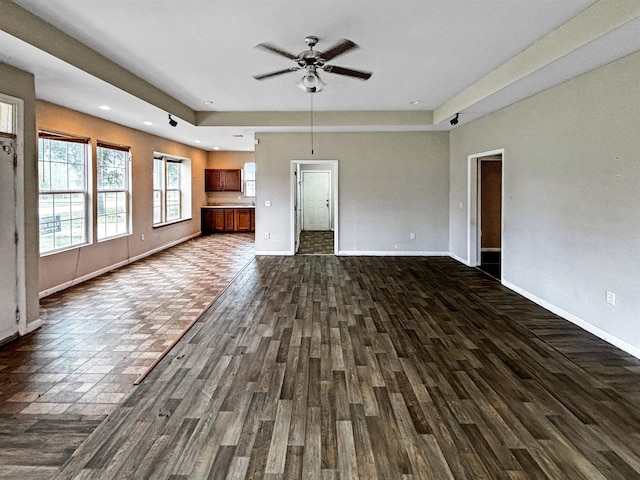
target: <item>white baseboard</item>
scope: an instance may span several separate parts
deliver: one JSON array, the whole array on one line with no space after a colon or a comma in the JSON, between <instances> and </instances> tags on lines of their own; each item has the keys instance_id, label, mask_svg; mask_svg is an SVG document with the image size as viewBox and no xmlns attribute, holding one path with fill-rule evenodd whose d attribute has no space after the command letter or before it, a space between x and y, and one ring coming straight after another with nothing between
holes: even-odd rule
<instances>
[{"instance_id":1,"label":"white baseboard","mask_svg":"<svg viewBox=\"0 0 640 480\"><path fill-rule=\"evenodd\" d=\"M449 252L433 251L339 251L338 255L343 256L391 256L389 257L398 256L449 256Z\"/></svg>"},{"instance_id":2,"label":"white baseboard","mask_svg":"<svg viewBox=\"0 0 640 480\"><path fill-rule=\"evenodd\" d=\"M449 251L449 256L455 260L467 266L471 266L468 260L458 256L457 255L450 252Z\"/></svg>"},{"instance_id":3,"label":"white baseboard","mask_svg":"<svg viewBox=\"0 0 640 480\"><path fill-rule=\"evenodd\" d=\"M42 326L43 322L41 319L38 319L28 323L24 332L20 334L21 336L30 333L39 328Z\"/></svg>"},{"instance_id":4,"label":"white baseboard","mask_svg":"<svg viewBox=\"0 0 640 480\"><path fill-rule=\"evenodd\" d=\"M255 254L257 256L292 256L295 254L290 251L256 251Z\"/></svg>"},{"instance_id":5,"label":"white baseboard","mask_svg":"<svg viewBox=\"0 0 640 480\"><path fill-rule=\"evenodd\" d=\"M183 238L173 241L161 246L125 260L113 264L69 281L39 292L39 298L43 298L96 277L103 274L134 262L174 246L201 235L201 233L199 232Z\"/></svg>"},{"instance_id":6,"label":"white baseboard","mask_svg":"<svg viewBox=\"0 0 640 480\"><path fill-rule=\"evenodd\" d=\"M639 348L624 341L566 311L505 280L501 280L503 285L546 309L583 329L635 357L640 359L640 348Z\"/></svg>"}]
</instances>

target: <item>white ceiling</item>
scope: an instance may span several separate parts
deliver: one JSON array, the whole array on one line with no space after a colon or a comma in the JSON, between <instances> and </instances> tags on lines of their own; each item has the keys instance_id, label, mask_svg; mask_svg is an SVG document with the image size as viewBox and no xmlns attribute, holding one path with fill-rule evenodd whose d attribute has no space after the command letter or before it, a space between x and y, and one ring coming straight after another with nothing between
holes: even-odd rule
<instances>
[{"instance_id":1,"label":"white ceiling","mask_svg":"<svg viewBox=\"0 0 640 480\"><path fill-rule=\"evenodd\" d=\"M374 72L368 82L327 73L320 74L328 86L313 97L315 110L434 110L526 49L596 2L592 0L338 0L315 1L265 0L82 0L14 0L19 5L196 111L248 112L263 111L308 111L311 97L294 86L300 73L291 73L257 82L252 76L293 66L290 60L253 47L267 41L294 53L307 49L303 38L309 34L321 37L317 49L323 51L345 37L361 46L334 59L332 64ZM253 132L269 130L305 130L305 124L286 127L255 125L213 127L192 125L182 120L176 129L167 125L166 111L66 62L0 30L0 60L35 73L37 98L206 149L253 150ZM460 125L582 73L640 49L639 21L635 19L575 50L462 111ZM448 120L434 125L408 126L404 129L451 129ZM107 103L114 109L105 113L96 107ZM364 126L340 126L341 130L362 130ZM399 129L395 126L368 126L367 129ZM145 120L154 121L152 126L142 125Z\"/></svg>"}]
</instances>

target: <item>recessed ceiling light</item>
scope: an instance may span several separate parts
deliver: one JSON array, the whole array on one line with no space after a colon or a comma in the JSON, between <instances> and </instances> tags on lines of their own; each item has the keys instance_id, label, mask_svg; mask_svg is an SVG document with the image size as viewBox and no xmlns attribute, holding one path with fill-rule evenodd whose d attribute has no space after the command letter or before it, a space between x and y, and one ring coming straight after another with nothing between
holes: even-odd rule
<instances>
[{"instance_id":1,"label":"recessed ceiling light","mask_svg":"<svg viewBox=\"0 0 640 480\"><path fill-rule=\"evenodd\" d=\"M219 147L215 146L214 145L213 150L219 150Z\"/></svg>"},{"instance_id":2,"label":"recessed ceiling light","mask_svg":"<svg viewBox=\"0 0 640 480\"><path fill-rule=\"evenodd\" d=\"M420 104L420 100L415 100L408 102L412 105L416 105Z\"/></svg>"},{"instance_id":3,"label":"recessed ceiling light","mask_svg":"<svg viewBox=\"0 0 640 480\"><path fill-rule=\"evenodd\" d=\"M107 105L102 105L98 107L100 109L105 111L109 111L113 108Z\"/></svg>"},{"instance_id":4,"label":"recessed ceiling light","mask_svg":"<svg viewBox=\"0 0 640 480\"><path fill-rule=\"evenodd\" d=\"M150 126L153 125L153 122L149 121L144 121L144 123L143 121L144 125Z\"/></svg>"},{"instance_id":5,"label":"recessed ceiling light","mask_svg":"<svg viewBox=\"0 0 640 480\"><path fill-rule=\"evenodd\" d=\"M197 144L201 143L201 141L199 140L195 140L193 141Z\"/></svg>"},{"instance_id":6,"label":"recessed ceiling light","mask_svg":"<svg viewBox=\"0 0 640 480\"><path fill-rule=\"evenodd\" d=\"M210 100L208 100L203 102L205 103L203 104L208 105L212 105L214 102Z\"/></svg>"}]
</instances>

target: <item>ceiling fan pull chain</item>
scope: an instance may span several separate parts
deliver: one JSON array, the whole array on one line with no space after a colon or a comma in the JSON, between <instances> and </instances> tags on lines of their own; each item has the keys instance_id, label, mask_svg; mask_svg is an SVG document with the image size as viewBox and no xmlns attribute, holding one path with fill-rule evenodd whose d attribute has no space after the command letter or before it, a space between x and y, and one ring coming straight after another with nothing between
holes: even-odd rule
<instances>
[{"instance_id":1,"label":"ceiling fan pull chain","mask_svg":"<svg viewBox=\"0 0 640 480\"><path fill-rule=\"evenodd\" d=\"M311 155L315 154L314 153L313 129L313 93L310 93L310 123L311 143Z\"/></svg>"}]
</instances>

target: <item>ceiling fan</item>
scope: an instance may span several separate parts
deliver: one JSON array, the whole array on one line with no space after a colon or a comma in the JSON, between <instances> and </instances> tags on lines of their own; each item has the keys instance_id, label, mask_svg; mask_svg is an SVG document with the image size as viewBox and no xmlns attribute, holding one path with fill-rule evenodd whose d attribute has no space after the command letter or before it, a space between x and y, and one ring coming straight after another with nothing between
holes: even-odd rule
<instances>
[{"instance_id":1,"label":"ceiling fan","mask_svg":"<svg viewBox=\"0 0 640 480\"><path fill-rule=\"evenodd\" d=\"M331 65L327 62L348 51L358 47L355 43L347 39L343 39L331 48L323 52L314 49L319 40L317 36L308 36L304 38L309 49L295 55L281 48L269 43L262 43L256 46L294 61L297 65L292 67L260 75L255 75L254 79L261 80L294 71L305 70L303 78L297 83L298 87L309 93L319 92L326 85L318 75L318 69L326 72L366 80L370 78L373 73Z\"/></svg>"}]
</instances>

